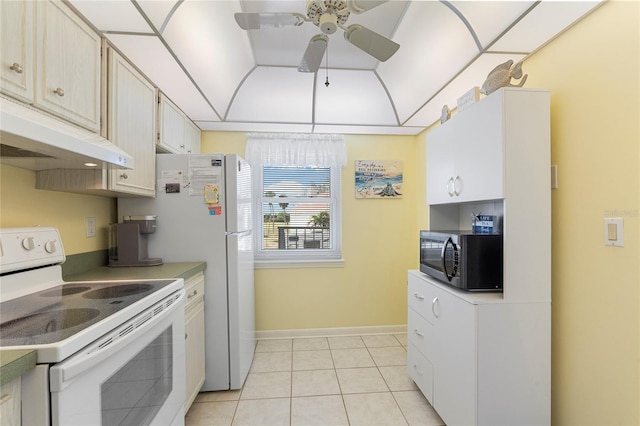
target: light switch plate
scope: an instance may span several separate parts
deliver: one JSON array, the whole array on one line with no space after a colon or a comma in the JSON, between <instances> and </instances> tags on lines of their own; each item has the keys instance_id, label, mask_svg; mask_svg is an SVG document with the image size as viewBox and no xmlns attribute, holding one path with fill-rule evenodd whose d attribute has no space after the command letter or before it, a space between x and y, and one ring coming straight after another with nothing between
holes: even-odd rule
<instances>
[{"instance_id":1,"label":"light switch plate","mask_svg":"<svg viewBox=\"0 0 640 426\"><path fill-rule=\"evenodd\" d=\"M623 218L604 218L604 237L605 245L609 246L624 247L623 222Z\"/></svg>"},{"instance_id":2,"label":"light switch plate","mask_svg":"<svg viewBox=\"0 0 640 426\"><path fill-rule=\"evenodd\" d=\"M89 238L96 237L96 221L94 217L86 217L86 225L85 234L86 238Z\"/></svg>"}]
</instances>

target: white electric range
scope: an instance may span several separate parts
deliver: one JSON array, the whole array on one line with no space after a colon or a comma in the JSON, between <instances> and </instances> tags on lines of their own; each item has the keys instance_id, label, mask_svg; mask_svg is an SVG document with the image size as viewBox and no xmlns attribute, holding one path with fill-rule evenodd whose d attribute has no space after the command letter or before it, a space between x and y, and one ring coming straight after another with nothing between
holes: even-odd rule
<instances>
[{"instance_id":1,"label":"white electric range","mask_svg":"<svg viewBox=\"0 0 640 426\"><path fill-rule=\"evenodd\" d=\"M63 282L61 264L66 260L59 233L56 228L0 228L0 349L34 349L37 356L37 367L22 378L22 424L55 425L183 425L185 392L184 317L183 279Z\"/></svg>"}]
</instances>

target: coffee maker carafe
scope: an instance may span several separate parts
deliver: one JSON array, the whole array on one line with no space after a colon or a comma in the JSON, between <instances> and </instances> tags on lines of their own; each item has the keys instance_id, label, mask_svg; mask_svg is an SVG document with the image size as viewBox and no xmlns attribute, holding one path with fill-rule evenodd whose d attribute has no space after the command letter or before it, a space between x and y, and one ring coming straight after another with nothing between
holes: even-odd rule
<instances>
[{"instance_id":1,"label":"coffee maker carafe","mask_svg":"<svg viewBox=\"0 0 640 426\"><path fill-rule=\"evenodd\" d=\"M110 224L109 243L109 266L114 267L137 266L150 266L161 265L163 262L161 258L149 258L147 249L148 247L147 235L152 234L156 229L156 216L123 216L123 223Z\"/></svg>"}]
</instances>

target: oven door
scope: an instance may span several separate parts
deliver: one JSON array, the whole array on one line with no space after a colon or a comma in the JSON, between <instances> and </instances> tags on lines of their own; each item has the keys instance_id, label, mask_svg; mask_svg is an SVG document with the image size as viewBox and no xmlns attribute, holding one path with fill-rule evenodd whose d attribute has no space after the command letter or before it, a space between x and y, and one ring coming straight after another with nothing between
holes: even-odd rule
<instances>
[{"instance_id":1,"label":"oven door","mask_svg":"<svg viewBox=\"0 0 640 426\"><path fill-rule=\"evenodd\" d=\"M64 361L52 366L50 370L51 411L53 425L67 426L74 425L184 425L185 377L184 326L184 290L180 290L151 307Z\"/></svg>"}]
</instances>

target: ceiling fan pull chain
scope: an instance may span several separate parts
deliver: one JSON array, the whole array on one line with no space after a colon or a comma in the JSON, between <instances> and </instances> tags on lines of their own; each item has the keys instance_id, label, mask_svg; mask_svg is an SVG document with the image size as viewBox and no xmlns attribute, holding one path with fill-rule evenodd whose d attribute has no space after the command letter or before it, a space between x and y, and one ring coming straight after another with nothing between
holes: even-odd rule
<instances>
[{"instance_id":1,"label":"ceiling fan pull chain","mask_svg":"<svg viewBox=\"0 0 640 426\"><path fill-rule=\"evenodd\" d=\"M329 87L330 83L328 77L328 65L329 47L327 43L326 56L326 78L325 83L324 83L326 87Z\"/></svg>"}]
</instances>

